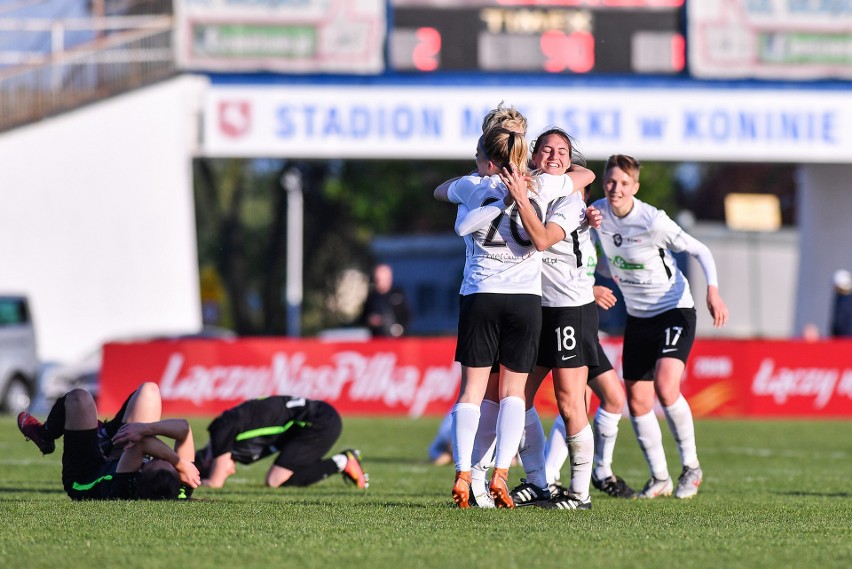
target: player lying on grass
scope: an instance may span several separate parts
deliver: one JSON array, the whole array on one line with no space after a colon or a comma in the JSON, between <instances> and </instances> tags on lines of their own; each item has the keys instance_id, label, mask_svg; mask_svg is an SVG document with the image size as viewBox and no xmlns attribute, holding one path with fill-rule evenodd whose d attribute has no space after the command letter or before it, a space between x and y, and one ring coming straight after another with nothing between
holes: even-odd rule
<instances>
[{"instance_id":1,"label":"player lying on grass","mask_svg":"<svg viewBox=\"0 0 852 569\"><path fill-rule=\"evenodd\" d=\"M25 411L18 416L18 426L22 433L36 444L44 455L55 451L55 440L64 436L62 463L62 481L66 492L72 500L137 499L184 499L200 482L200 475L193 463L194 443L190 426L185 419L161 419L161 398L157 383L143 383L126 401L116 418L104 424L98 420L96 404L91 394L81 389L72 390L56 401L44 425ZM166 437L175 440L174 450L156 437Z\"/></svg>"},{"instance_id":2,"label":"player lying on grass","mask_svg":"<svg viewBox=\"0 0 852 569\"><path fill-rule=\"evenodd\" d=\"M202 485L215 488L222 487L229 476L235 473L235 462L251 464L272 454L279 453L266 475L266 485L270 487L288 486L293 487L306 486L322 480L335 473L342 473L344 480L362 489L368 487L368 477L360 465L360 450L347 449L327 459L322 459L342 433L342 423L339 413L327 402L287 396L271 396L245 402L224 412L212 421L208 428L210 439L207 445L197 451L195 461L202 474Z\"/></svg>"}]
</instances>

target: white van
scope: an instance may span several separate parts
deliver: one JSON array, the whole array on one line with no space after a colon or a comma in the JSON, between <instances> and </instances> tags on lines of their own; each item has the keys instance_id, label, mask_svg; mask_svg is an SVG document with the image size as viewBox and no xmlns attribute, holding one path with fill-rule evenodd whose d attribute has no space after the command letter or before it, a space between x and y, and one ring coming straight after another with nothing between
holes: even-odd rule
<instances>
[{"instance_id":1,"label":"white van","mask_svg":"<svg viewBox=\"0 0 852 569\"><path fill-rule=\"evenodd\" d=\"M27 298L19 295L0 295L0 413L17 413L28 408L35 393L39 367L36 345L35 333Z\"/></svg>"}]
</instances>

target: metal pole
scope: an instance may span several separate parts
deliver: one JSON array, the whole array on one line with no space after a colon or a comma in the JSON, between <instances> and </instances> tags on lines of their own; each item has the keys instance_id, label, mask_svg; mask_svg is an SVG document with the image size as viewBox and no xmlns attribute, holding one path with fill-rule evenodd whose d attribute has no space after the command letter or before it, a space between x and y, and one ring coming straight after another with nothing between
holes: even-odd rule
<instances>
[{"instance_id":1,"label":"metal pole","mask_svg":"<svg viewBox=\"0 0 852 569\"><path fill-rule=\"evenodd\" d=\"M293 337L300 337L301 308L303 293L303 200L301 172L297 168L293 167L287 169L282 177L282 184L287 194L287 272L286 293L287 319L287 335Z\"/></svg>"},{"instance_id":2,"label":"metal pole","mask_svg":"<svg viewBox=\"0 0 852 569\"><path fill-rule=\"evenodd\" d=\"M759 293L762 289L762 271L760 265L761 261L760 246L761 236L755 231L748 232L750 278L749 281L749 287L751 299L751 306L752 332L757 338L761 338L765 337L765 333L762 316L762 303L763 295Z\"/></svg>"}]
</instances>

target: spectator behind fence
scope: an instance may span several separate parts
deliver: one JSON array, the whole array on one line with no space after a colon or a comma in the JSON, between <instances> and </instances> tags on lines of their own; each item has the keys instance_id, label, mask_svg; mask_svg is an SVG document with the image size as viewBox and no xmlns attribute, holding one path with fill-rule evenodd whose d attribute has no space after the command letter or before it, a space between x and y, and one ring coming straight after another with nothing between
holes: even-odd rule
<instances>
[{"instance_id":1,"label":"spectator behind fence","mask_svg":"<svg viewBox=\"0 0 852 569\"><path fill-rule=\"evenodd\" d=\"M363 307L359 322L370 330L372 337L400 337L406 333L411 317L410 309L404 292L401 288L393 287L393 273L391 267L386 264L380 264L375 267L371 287Z\"/></svg>"},{"instance_id":2,"label":"spectator behind fence","mask_svg":"<svg viewBox=\"0 0 852 569\"><path fill-rule=\"evenodd\" d=\"M834 295L831 328L831 335L836 338L845 338L852 337L852 273L846 269L836 270L833 277L834 287Z\"/></svg>"}]
</instances>

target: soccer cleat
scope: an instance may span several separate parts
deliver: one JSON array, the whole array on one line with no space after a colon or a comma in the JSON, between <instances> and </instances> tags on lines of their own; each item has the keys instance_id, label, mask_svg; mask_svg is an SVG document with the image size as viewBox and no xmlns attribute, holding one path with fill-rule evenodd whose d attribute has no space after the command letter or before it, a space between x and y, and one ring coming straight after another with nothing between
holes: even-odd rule
<instances>
[{"instance_id":1,"label":"soccer cleat","mask_svg":"<svg viewBox=\"0 0 852 569\"><path fill-rule=\"evenodd\" d=\"M347 449L342 452L347 458L347 462L341 473L345 481L353 483L358 489L367 489L369 477L363 470L360 460L361 452L356 449Z\"/></svg>"},{"instance_id":2,"label":"soccer cleat","mask_svg":"<svg viewBox=\"0 0 852 569\"><path fill-rule=\"evenodd\" d=\"M591 479L593 487L613 497L620 498L631 499L636 498L636 493L622 478L612 475L603 479L597 479L593 474Z\"/></svg>"},{"instance_id":3,"label":"soccer cleat","mask_svg":"<svg viewBox=\"0 0 852 569\"><path fill-rule=\"evenodd\" d=\"M48 438L44 425L26 411L22 411L17 418L17 423L20 430L27 440L33 441L44 455L54 453L55 447L55 441Z\"/></svg>"},{"instance_id":4,"label":"soccer cleat","mask_svg":"<svg viewBox=\"0 0 852 569\"><path fill-rule=\"evenodd\" d=\"M592 510L592 505L590 497L584 499L575 493L565 492L564 494L556 496L547 501L539 502L537 505L542 508L547 509L580 510Z\"/></svg>"},{"instance_id":5,"label":"soccer cleat","mask_svg":"<svg viewBox=\"0 0 852 569\"><path fill-rule=\"evenodd\" d=\"M181 484L179 490L177 498L179 500L190 500L194 491L192 487L185 484Z\"/></svg>"},{"instance_id":6,"label":"soccer cleat","mask_svg":"<svg viewBox=\"0 0 852 569\"><path fill-rule=\"evenodd\" d=\"M564 495L570 491L557 482L555 482L548 485L548 489L550 493L551 498Z\"/></svg>"},{"instance_id":7,"label":"soccer cleat","mask_svg":"<svg viewBox=\"0 0 852 569\"><path fill-rule=\"evenodd\" d=\"M489 487L490 493L497 508L514 508L515 505L508 487L508 469L500 468L495 468Z\"/></svg>"},{"instance_id":8,"label":"soccer cleat","mask_svg":"<svg viewBox=\"0 0 852 569\"><path fill-rule=\"evenodd\" d=\"M660 496L667 496L672 494L673 486L671 478L670 476L665 479L658 479L652 476L645 485L638 497L642 499L651 499Z\"/></svg>"},{"instance_id":9,"label":"soccer cleat","mask_svg":"<svg viewBox=\"0 0 852 569\"><path fill-rule=\"evenodd\" d=\"M468 509L472 506L470 505L471 485L471 478L470 471L456 471L455 481L452 491L453 498L457 506L462 509Z\"/></svg>"},{"instance_id":10,"label":"soccer cleat","mask_svg":"<svg viewBox=\"0 0 852 569\"><path fill-rule=\"evenodd\" d=\"M520 485L516 487L510 492L510 496L516 507L520 507L533 505L537 502L549 500L550 496L548 489L541 488L529 483L522 477Z\"/></svg>"},{"instance_id":11,"label":"soccer cleat","mask_svg":"<svg viewBox=\"0 0 852 569\"><path fill-rule=\"evenodd\" d=\"M471 479L470 489L469 502L471 508L492 509L496 507L488 489L487 485L484 480L478 479Z\"/></svg>"},{"instance_id":12,"label":"soccer cleat","mask_svg":"<svg viewBox=\"0 0 852 569\"><path fill-rule=\"evenodd\" d=\"M681 474L677 487L674 493L675 498L684 499L693 497L697 494L698 488L702 481L703 475L700 466L695 468L684 467Z\"/></svg>"}]
</instances>

